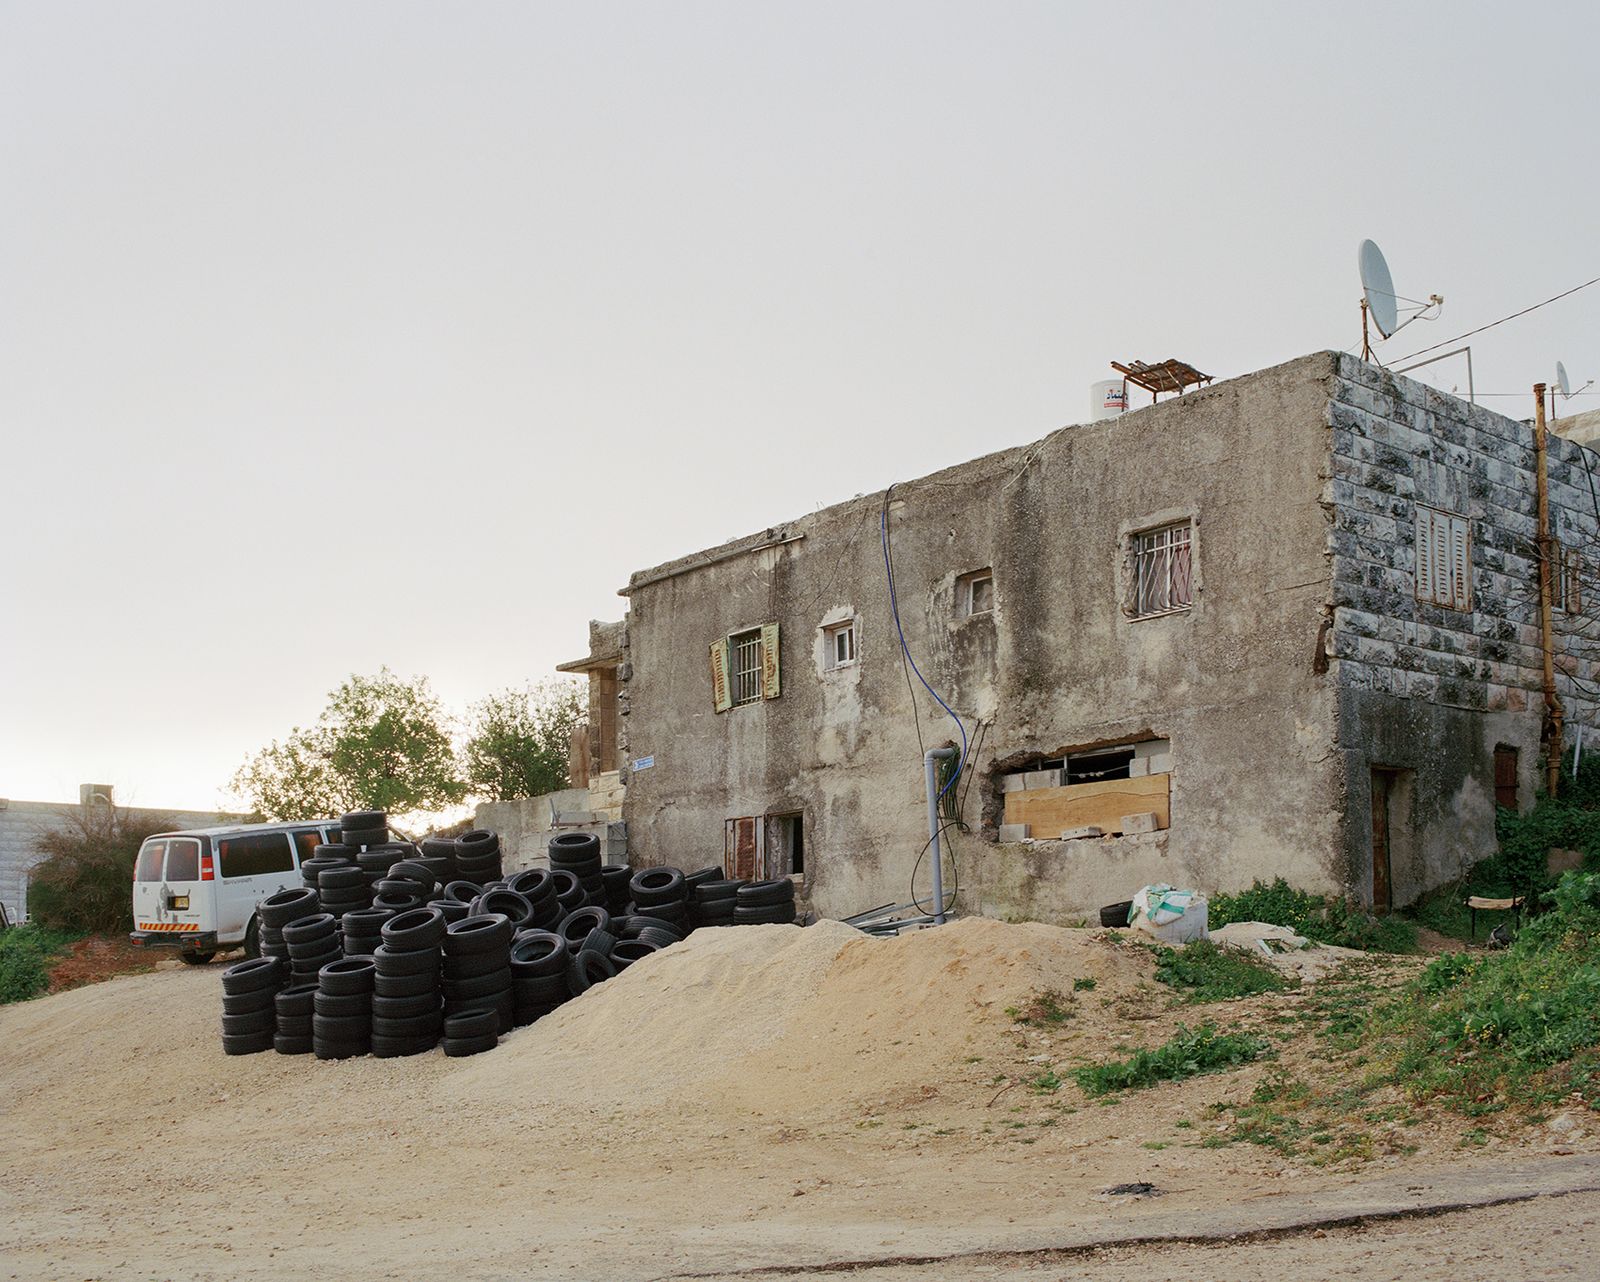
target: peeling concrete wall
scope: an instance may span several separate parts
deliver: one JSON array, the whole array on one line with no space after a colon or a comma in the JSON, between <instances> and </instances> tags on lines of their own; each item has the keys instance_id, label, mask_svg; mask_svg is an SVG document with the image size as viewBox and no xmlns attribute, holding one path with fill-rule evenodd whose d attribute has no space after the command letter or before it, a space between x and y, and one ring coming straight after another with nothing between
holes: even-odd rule
<instances>
[{"instance_id":1,"label":"peeling concrete wall","mask_svg":"<svg viewBox=\"0 0 1600 1282\"><path fill-rule=\"evenodd\" d=\"M568 815L590 812L591 795L588 789L566 789L537 797L477 804L474 811L474 827L488 829L499 834L506 874L528 868L548 866L548 842L556 833L568 831L593 833L601 839L605 862L626 863L627 855L624 825L597 814L594 822L578 825L568 823L558 829L552 825L552 810Z\"/></svg>"},{"instance_id":2,"label":"peeling concrete wall","mask_svg":"<svg viewBox=\"0 0 1600 1282\"><path fill-rule=\"evenodd\" d=\"M1338 891L1345 883L1343 762L1335 750L1336 694L1332 677L1313 663L1330 597L1326 485L1329 387L1337 357L1326 352L898 485L889 508L901 618L916 663L966 720L974 740L987 720L962 810L972 834L952 838L966 911L1070 920L1155 879L1217 889L1280 873L1305 888ZM879 535L882 494L836 506L742 541L633 576L623 711L628 755L654 764L629 775L625 809L635 863L720 863L727 818L802 810L808 851L804 892L818 911L834 916L908 898L913 867L927 838L919 740L888 600ZM1172 829L1152 837L1001 846L982 836L995 759L1068 750L1143 736L1172 740ZM1180 516L1195 520L1196 593L1192 610L1159 618L1129 618L1127 535ZM781 697L717 714L712 707L707 648L721 636L772 621L781 624ZM820 628L850 615L858 620L858 663L825 671ZM995 611L963 619L957 608L957 577L990 566L994 570ZM953 739L953 724L921 695L922 739L929 747Z\"/></svg>"}]
</instances>

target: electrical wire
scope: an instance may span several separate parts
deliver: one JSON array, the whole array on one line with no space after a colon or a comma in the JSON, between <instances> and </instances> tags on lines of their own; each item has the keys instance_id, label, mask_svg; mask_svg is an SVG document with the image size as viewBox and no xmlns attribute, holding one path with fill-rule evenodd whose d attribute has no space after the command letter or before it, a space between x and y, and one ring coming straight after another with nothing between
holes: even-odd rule
<instances>
[{"instance_id":1,"label":"electrical wire","mask_svg":"<svg viewBox=\"0 0 1600 1282\"><path fill-rule=\"evenodd\" d=\"M942 801L943 797L959 780L964 770L968 753L968 739L966 729L960 717L938 693L921 673L909 649L899 614L894 576L888 520L889 504L896 481L886 489L880 515L880 531L885 563L890 604L904 660L930 695L956 724L961 737L961 752L956 769L938 794L936 801ZM913 697L914 711L917 703ZM919 728L919 746L921 741Z\"/></svg>"},{"instance_id":2,"label":"electrical wire","mask_svg":"<svg viewBox=\"0 0 1600 1282\"><path fill-rule=\"evenodd\" d=\"M1600 282L1600 275L1547 299L1473 330L1468 331L1455 337L1414 352L1391 363L1397 364L1439 349L1493 328L1555 302Z\"/></svg>"},{"instance_id":3,"label":"electrical wire","mask_svg":"<svg viewBox=\"0 0 1600 1282\"><path fill-rule=\"evenodd\" d=\"M924 908L917 895L916 878L923 859L934 841L935 835L942 837L951 830L968 831L967 825L958 820L943 824L922 846L914 863L910 881L909 892L912 906L927 915L937 915L932 908ZM959 872L954 850L950 850L950 860L952 888L948 893L948 903L940 910L947 915L953 910L959 896Z\"/></svg>"}]
</instances>

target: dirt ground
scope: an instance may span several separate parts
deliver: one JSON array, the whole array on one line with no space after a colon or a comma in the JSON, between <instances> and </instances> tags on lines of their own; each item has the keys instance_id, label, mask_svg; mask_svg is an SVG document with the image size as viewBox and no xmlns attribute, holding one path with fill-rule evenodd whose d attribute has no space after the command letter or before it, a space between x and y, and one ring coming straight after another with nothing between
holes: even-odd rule
<instances>
[{"instance_id":1,"label":"dirt ground","mask_svg":"<svg viewBox=\"0 0 1600 1282\"><path fill-rule=\"evenodd\" d=\"M176 968L184 964L173 958L136 947L124 936L90 936L70 943L62 954L49 961L48 993L58 993L87 984L100 982L121 975L149 972L159 967Z\"/></svg>"},{"instance_id":2,"label":"dirt ground","mask_svg":"<svg viewBox=\"0 0 1600 1282\"><path fill-rule=\"evenodd\" d=\"M1050 1248L1159 1235L1185 1238L1304 1224L1334 1206L1361 1213L1600 1185L1600 1123L1583 1109L1487 1132L1456 1117L1383 1102L1311 1152L1233 1140L1228 1111L1271 1075L1341 1073L1315 1038L1284 1033L1273 1061L1094 1101L1064 1081L1072 1064L1164 1041L1179 1019L1267 1031L1290 1029L1321 986L1175 1011L1170 992L1150 982L1150 954L1103 932L970 921L885 942L833 925L710 930L633 968L479 1057L320 1062L310 1057L222 1056L217 1035L222 965L126 977L1 1010L0 1274L20 1278L413 1278L421 1276L642 1279L902 1259L886 1277L1027 1276L1128 1276L1152 1248L1052 1257ZM1339 1270L1286 1260L1426 1252L1443 1220L1417 1220L1303 1240L1160 1248L1163 1267L1190 1251L1206 1277L1223 1273L1203 1252L1229 1251L1229 1277L1324 1278ZM1576 1197L1476 1212L1462 1223L1568 1223L1594 1246L1594 1201ZM1047 989L1061 993L1068 1013L1058 1024L1023 1023L1032 997ZM1568 1261L1566 1231L1529 1235L1554 1276ZM1140 1181L1156 1186L1148 1198L1107 1197L1107 1187ZM1361 962L1392 983L1417 962ZM1509 1231L1483 1234L1502 1259L1520 1239ZM984 1250L1029 1253L983 1261Z\"/></svg>"}]
</instances>

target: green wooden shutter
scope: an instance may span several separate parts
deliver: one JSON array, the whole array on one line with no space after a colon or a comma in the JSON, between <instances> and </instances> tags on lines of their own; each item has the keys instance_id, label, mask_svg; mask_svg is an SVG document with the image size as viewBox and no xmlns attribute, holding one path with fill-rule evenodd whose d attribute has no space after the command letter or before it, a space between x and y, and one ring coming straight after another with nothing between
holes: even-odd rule
<instances>
[{"instance_id":1,"label":"green wooden shutter","mask_svg":"<svg viewBox=\"0 0 1600 1282\"><path fill-rule=\"evenodd\" d=\"M774 699L780 696L779 656L779 626L776 622L761 625L763 699Z\"/></svg>"},{"instance_id":2,"label":"green wooden shutter","mask_svg":"<svg viewBox=\"0 0 1600 1282\"><path fill-rule=\"evenodd\" d=\"M728 675L730 664L728 643L726 638L722 638L710 645L710 659L714 710L719 713L727 711L732 705L732 701Z\"/></svg>"}]
</instances>

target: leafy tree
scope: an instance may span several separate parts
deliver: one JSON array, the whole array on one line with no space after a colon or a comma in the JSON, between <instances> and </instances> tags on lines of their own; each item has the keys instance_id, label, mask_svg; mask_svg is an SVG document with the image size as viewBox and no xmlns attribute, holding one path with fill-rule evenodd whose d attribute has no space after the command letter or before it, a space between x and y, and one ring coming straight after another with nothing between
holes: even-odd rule
<instances>
[{"instance_id":1,"label":"leafy tree","mask_svg":"<svg viewBox=\"0 0 1600 1282\"><path fill-rule=\"evenodd\" d=\"M463 753L466 778L473 792L494 801L536 796L569 786L568 762L572 731L585 717L578 683L551 681L536 686L502 691L471 707L469 734Z\"/></svg>"},{"instance_id":2,"label":"leafy tree","mask_svg":"<svg viewBox=\"0 0 1600 1282\"><path fill-rule=\"evenodd\" d=\"M275 820L321 819L356 809L379 809L394 814L438 810L461 802L468 792L456 762L444 714L425 677L407 682L384 667L375 677L353 675L329 696L329 703L311 728L298 728L245 761L232 780L231 788L263 816Z\"/></svg>"},{"instance_id":3,"label":"leafy tree","mask_svg":"<svg viewBox=\"0 0 1600 1282\"><path fill-rule=\"evenodd\" d=\"M173 820L166 816L134 815L107 805L96 805L73 810L61 825L41 830L36 844L47 856L29 872L28 907L31 918L42 927L72 932L113 933L132 930L131 908L134 865L138 850L148 836L173 828Z\"/></svg>"}]
</instances>

